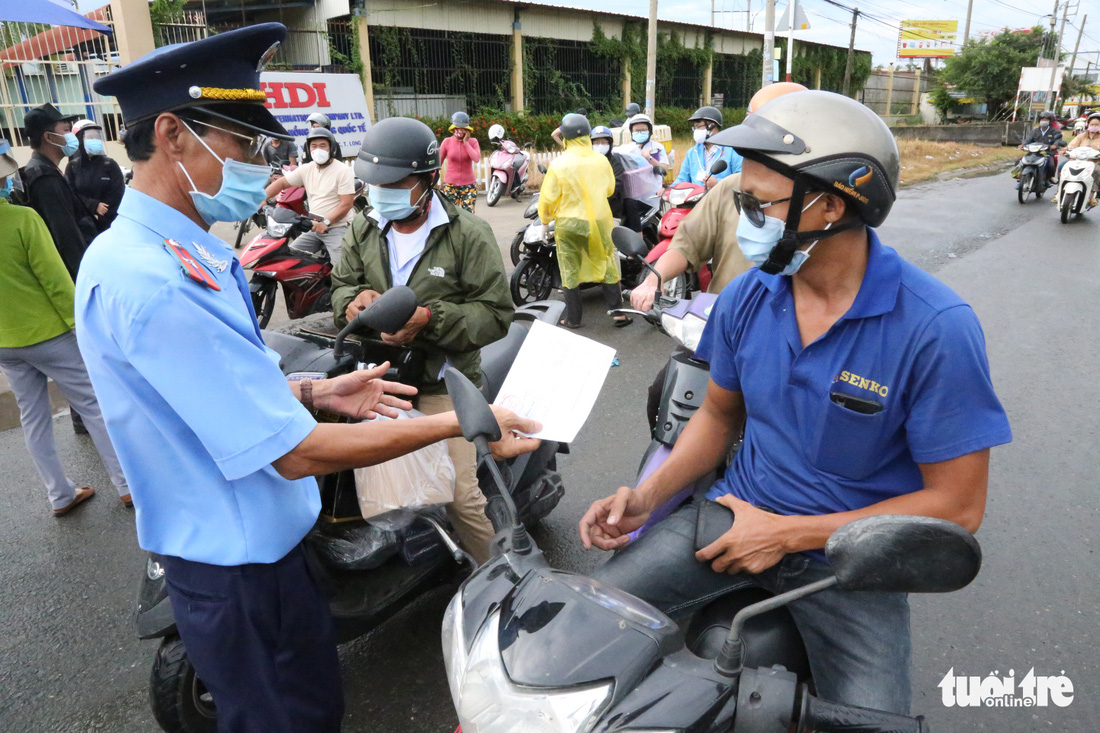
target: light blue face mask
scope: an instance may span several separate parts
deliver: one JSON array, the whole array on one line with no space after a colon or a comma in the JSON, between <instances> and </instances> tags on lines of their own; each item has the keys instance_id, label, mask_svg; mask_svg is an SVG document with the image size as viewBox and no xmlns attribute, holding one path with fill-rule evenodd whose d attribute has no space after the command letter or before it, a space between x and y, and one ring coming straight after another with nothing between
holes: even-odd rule
<instances>
[{"instance_id":1,"label":"light blue face mask","mask_svg":"<svg viewBox=\"0 0 1100 733\"><path fill-rule=\"evenodd\" d=\"M2 186L0 186L0 198L9 199L14 189L14 178L11 176L5 178Z\"/></svg>"},{"instance_id":2,"label":"light blue face mask","mask_svg":"<svg viewBox=\"0 0 1100 733\"><path fill-rule=\"evenodd\" d=\"M419 209L424 199L432 189L427 190L415 203L410 203L411 189L391 188L384 188L373 184L368 186L368 195L371 206L382 217L390 221L400 222L413 217Z\"/></svg>"},{"instance_id":3,"label":"light blue face mask","mask_svg":"<svg viewBox=\"0 0 1100 733\"><path fill-rule=\"evenodd\" d=\"M103 141L99 139L85 139L84 144L85 151L90 155L95 156L105 155L105 150Z\"/></svg>"},{"instance_id":4,"label":"light blue face mask","mask_svg":"<svg viewBox=\"0 0 1100 733\"><path fill-rule=\"evenodd\" d=\"M746 258L758 267L766 262L771 252L781 239L785 229L784 220L765 215L764 227L755 227L745 215L740 217L736 232L739 247ZM811 251L818 241L814 241L807 249L795 251L790 262L779 274L788 276L795 274L808 259ZM821 194L802 209L803 213L814 205L825 194ZM827 231L833 223L829 222L825 227Z\"/></svg>"},{"instance_id":5,"label":"light blue face mask","mask_svg":"<svg viewBox=\"0 0 1100 733\"><path fill-rule=\"evenodd\" d=\"M190 194L197 211L202 219L211 226L216 222L241 222L256 213L266 198L265 188L272 172L269 166L247 164L230 158L222 159L184 121L184 125L215 159L222 163L222 182L219 191L213 196L199 191L181 161L179 164L192 187Z\"/></svg>"},{"instance_id":6,"label":"light blue face mask","mask_svg":"<svg viewBox=\"0 0 1100 733\"><path fill-rule=\"evenodd\" d=\"M632 140L637 144L642 145L648 142L650 138L650 133L646 132L634 132L631 136Z\"/></svg>"},{"instance_id":7,"label":"light blue face mask","mask_svg":"<svg viewBox=\"0 0 1100 733\"><path fill-rule=\"evenodd\" d=\"M74 133L70 132L66 133L55 133L48 133L54 136L63 136L65 141L63 145L56 143L48 136L46 140L57 147L61 148L62 152L66 157L70 157L76 153L79 148L79 141Z\"/></svg>"}]
</instances>

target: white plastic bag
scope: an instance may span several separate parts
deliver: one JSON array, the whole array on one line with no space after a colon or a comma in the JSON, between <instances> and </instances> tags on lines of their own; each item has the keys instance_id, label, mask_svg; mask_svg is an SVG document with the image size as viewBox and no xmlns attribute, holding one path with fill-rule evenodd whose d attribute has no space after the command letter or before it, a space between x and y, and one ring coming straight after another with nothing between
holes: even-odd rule
<instances>
[{"instance_id":1,"label":"white plastic bag","mask_svg":"<svg viewBox=\"0 0 1100 733\"><path fill-rule=\"evenodd\" d=\"M454 502L455 469L448 453L446 441L440 441L412 453L372 466L354 470L358 500L362 515L368 518L403 507L418 507L436 504L448 504ZM402 411L397 419L409 419L409 415ZM378 421L391 419L379 416Z\"/></svg>"}]
</instances>

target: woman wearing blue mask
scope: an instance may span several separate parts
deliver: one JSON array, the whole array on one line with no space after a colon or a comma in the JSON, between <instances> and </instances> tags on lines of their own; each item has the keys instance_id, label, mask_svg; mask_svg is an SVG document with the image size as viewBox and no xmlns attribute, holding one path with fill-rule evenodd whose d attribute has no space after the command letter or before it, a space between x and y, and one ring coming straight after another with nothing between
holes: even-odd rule
<instances>
[{"instance_id":1,"label":"woman wearing blue mask","mask_svg":"<svg viewBox=\"0 0 1100 733\"><path fill-rule=\"evenodd\" d=\"M123 173L118 163L106 154L102 128L92 120L85 119L75 123L72 129L80 146L70 159L65 172L65 177L86 208L93 214L98 232L104 232L115 219L125 188Z\"/></svg>"},{"instance_id":2,"label":"woman wearing blue mask","mask_svg":"<svg viewBox=\"0 0 1100 733\"><path fill-rule=\"evenodd\" d=\"M625 199L623 209L623 225L636 231L641 231L641 219L658 201L663 188L663 180L670 164L668 156L663 145L653 140L653 121L646 114L637 114L629 119L627 125L630 132L630 141L615 150L624 158L623 194Z\"/></svg>"}]
</instances>

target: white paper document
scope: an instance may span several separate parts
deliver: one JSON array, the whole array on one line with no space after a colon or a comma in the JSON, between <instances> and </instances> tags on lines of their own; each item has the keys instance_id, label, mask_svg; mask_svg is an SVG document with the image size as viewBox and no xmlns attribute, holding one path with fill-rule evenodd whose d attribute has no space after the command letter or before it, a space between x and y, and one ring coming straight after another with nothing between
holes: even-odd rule
<instances>
[{"instance_id":1,"label":"white paper document","mask_svg":"<svg viewBox=\"0 0 1100 733\"><path fill-rule=\"evenodd\" d=\"M590 414L614 359L615 350L590 339L537 320L532 326L499 392L494 404L505 407L522 416L539 421L544 429L532 437L562 442L572 442Z\"/></svg>"}]
</instances>

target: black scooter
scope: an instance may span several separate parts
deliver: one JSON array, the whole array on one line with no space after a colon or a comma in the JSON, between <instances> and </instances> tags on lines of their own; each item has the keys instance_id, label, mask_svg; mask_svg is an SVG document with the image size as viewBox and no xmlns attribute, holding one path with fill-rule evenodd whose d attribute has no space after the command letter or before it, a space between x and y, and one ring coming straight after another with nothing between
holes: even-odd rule
<instances>
[{"instance_id":1,"label":"black scooter","mask_svg":"<svg viewBox=\"0 0 1100 733\"><path fill-rule=\"evenodd\" d=\"M368 633L423 594L440 587L459 583L475 565L453 538L442 506L395 510L364 520L360 513L352 470L319 477L322 502L321 518L305 540L315 570L329 595L338 641L345 642ZM418 351L353 336L365 332L396 332L408 321L418 304L411 289L399 287L387 291L336 336L307 330L295 336L264 331L265 343L280 354L283 372L328 378L388 361L392 364L385 378L413 384L423 371L423 356ZM156 721L167 733L214 733L218 713L213 699L195 672L176 629L159 556L150 553L140 582L135 618L139 639L161 639L150 676L150 699ZM545 440L538 450L507 461L507 490L522 522L530 527L548 515L559 502L565 490L556 467L556 453L568 451L565 445ZM506 337L482 349L482 380L485 399L492 400L500 388L534 319L556 324L563 311L562 303L536 303L518 311Z\"/></svg>"},{"instance_id":2,"label":"black scooter","mask_svg":"<svg viewBox=\"0 0 1100 733\"><path fill-rule=\"evenodd\" d=\"M652 606L628 594L585 577L551 568L519 520L503 478L489 451L489 442L499 437L498 427L480 392L456 370L445 375L465 438L476 445L483 491L489 496L489 515L497 532L493 559L465 581L444 615L442 642L449 683L462 730L471 733L496 730L530 733L673 733L806 733L836 730L927 733L925 719L826 702L812 695L803 646L784 605L833 586L849 591L948 592L968 585L980 569L981 550L971 534L954 523L922 517L880 516L857 520L836 531L825 548L835 576L765 600L734 592L705 607L695 618L704 622L701 633L683 635L673 621ZM720 533L732 526L732 515L712 529Z\"/></svg>"}]
</instances>

